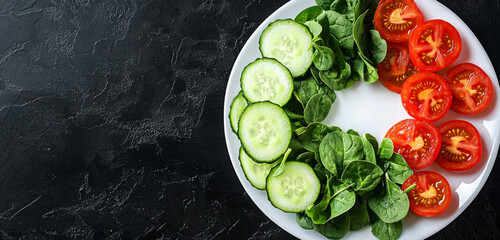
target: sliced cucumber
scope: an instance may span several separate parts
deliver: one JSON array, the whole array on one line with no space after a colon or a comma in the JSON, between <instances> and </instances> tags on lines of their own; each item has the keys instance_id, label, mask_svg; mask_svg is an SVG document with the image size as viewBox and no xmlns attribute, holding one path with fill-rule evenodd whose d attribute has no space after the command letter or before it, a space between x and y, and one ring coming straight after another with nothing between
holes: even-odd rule
<instances>
[{"instance_id":1,"label":"sliced cucumber","mask_svg":"<svg viewBox=\"0 0 500 240\"><path fill-rule=\"evenodd\" d=\"M241 90L238 95L234 98L230 107L230 111L229 116L231 127L233 131L233 132L237 133L238 129L238 122L242 112L248 104L247 100L243 96Z\"/></svg>"},{"instance_id":2,"label":"sliced cucumber","mask_svg":"<svg viewBox=\"0 0 500 240\"><path fill-rule=\"evenodd\" d=\"M260 37L259 45L262 56L269 58L274 58L281 62L286 67L289 69L293 77L297 77L303 75L309 68L312 62L313 55L312 40L312 36L307 27L290 19L278 20L270 24L263 32Z\"/></svg>"},{"instance_id":3,"label":"sliced cucumber","mask_svg":"<svg viewBox=\"0 0 500 240\"><path fill-rule=\"evenodd\" d=\"M273 163L267 164L269 163L258 163L249 157L242 148L240 148L239 159L244 173L246 177L251 184L251 185L260 190L264 190L266 186L266 179L269 173L273 167L277 165L281 161L276 161Z\"/></svg>"},{"instance_id":4,"label":"sliced cucumber","mask_svg":"<svg viewBox=\"0 0 500 240\"><path fill-rule=\"evenodd\" d=\"M275 59L265 58L258 59L246 66L242 73L241 82L241 88L246 99L250 102L270 101L279 105L282 106L286 104L292 96L293 88L293 79L288 69Z\"/></svg>"},{"instance_id":5,"label":"sliced cucumber","mask_svg":"<svg viewBox=\"0 0 500 240\"><path fill-rule=\"evenodd\" d=\"M291 161L285 163L284 170L279 176L272 176L277 171L278 167L273 168L270 172L267 178L266 190L267 190L268 197L273 206L286 212L301 212L307 209L307 207L315 202L320 192L321 184L314 171L307 163Z\"/></svg>"},{"instance_id":6,"label":"sliced cucumber","mask_svg":"<svg viewBox=\"0 0 500 240\"><path fill-rule=\"evenodd\" d=\"M269 102L258 102L252 104L246 108L241 115L238 125L238 136L247 154L253 159L258 162L273 162L285 153L291 140L292 132L290 120L284 110L276 104Z\"/></svg>"}]
</instances>

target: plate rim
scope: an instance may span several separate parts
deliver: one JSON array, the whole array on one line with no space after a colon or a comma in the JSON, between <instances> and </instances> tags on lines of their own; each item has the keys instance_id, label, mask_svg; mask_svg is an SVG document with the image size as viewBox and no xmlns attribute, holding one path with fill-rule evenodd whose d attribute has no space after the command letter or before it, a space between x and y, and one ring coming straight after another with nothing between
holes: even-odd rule
<instances>
[{"instance_id":1,"label":"plate rim","mask_svg":"<svg viewBox=\"0 0 500 240\"><path fill-rule=\"evenodd\" d=\"M240 183L243 187L245 191L252 201L267 218L284 230L295 237L300 238L295 232L291 231L280 222L271 217L257 202L255 195L249 193L249 186L244 185L243 181L248 181L244 175L242 177L238 168L240 168L238 157L235 161L231 155L230 141L230 134L235 134L230 127L229 118L229 108L234 96L229 95L231 89L229 88L230 80L239 74L236 70L243 58L241 53L246 52L250 44L248 44L250 40L258 37L263 30L272 20L277 19L276 15L279 15L283 9L295 4L301 0L290 0L271 13L268 17L264 19L245 42L232 66L226 87L224 99L224 108L223 115L225 143L231 163ZM421 235L419 237L427 238L435 234L443 229L451 223L463 213L475 199L484 186L490 175L497 157L500 146L500 131L492 140L492 146L488 160L484 167L483 177L467 201L462 204L453 215L449 217L449 222L434 232L428 232ZM439 1L432 0L433 4L437 4L446 9L471 33L471 37L480 45L475 47L475 51L479 50L486 58L493 70L490 77L496 90L497 97L500 97L499 83L494 66L488 54L475 34L463 20L453 11ZM500 118L497 118L497 125L500 126ZM498 81L493 81L494 78Z\"/></svg>"}]
</instances>

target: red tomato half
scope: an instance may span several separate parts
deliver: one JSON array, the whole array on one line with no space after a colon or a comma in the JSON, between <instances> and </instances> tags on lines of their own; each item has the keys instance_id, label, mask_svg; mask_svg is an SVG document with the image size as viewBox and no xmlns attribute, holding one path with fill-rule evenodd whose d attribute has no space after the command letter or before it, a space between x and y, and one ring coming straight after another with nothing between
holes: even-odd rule
<instances>
[{"instance_id":1,"label":"red tomato half","mask_svg":"<svg viewBox=\"0 0 500 240\"><path fill-rule=\"evenodd\" d=\"M387 0L385 1L380 1L375 13L374 22L375 27L382 37L387 40L393 42L408 42L411 33L417 25L423 22L423 16L416 4L413 0Z\"/></svg>"},{"instance_id":2,"label":"red tomato half","mask_svg":"<svg viewBox=\"0 0 500 240\"><path fill-rule=\"evenodd\" d=\"M419 70L411 62L407 43L395 43L387 42L387 51L386 56L382 62L378 66L377 71L381 81L386 88L394 92L399 93L401 92L401 89L404 83L407 79Z\"/></svg>"},{"instance_id":3,"label":"red tomato half","mask_svg":"<svg viewBox=\"0 0 500 240\"><path fill-rule=\"evenodd\" d=\"M425 217L430 217L438 215L445 211L450 205L452 196L450 186L447 180L441 175L432 171L421 171L415 173L406 180L401 187L402 191L416 183L416 187L414 188L407 194L410 202L410 210L416 214Z\"/></svg>"},{"instance_id":4,"label":"red tomato half","mask_svg":"<svg viewBox=\"0 0 500 240\"><path fill-rule=\"evenodd\" d=\"M456 112L467 115L479 113L485 109L491 101L493 90L491 79L488 76L481 68L471 63L462 63L448 70L444 77L450 87L453 98L451 109Z\"/></svg>"},{"instance_id":5,"label":"red tomato half","mask_svg":"<svg viewBox=\"0 0 500 240\"><path fill-rule=\"evenodd\" d=\"M441 142L441 137L437 128L430 123L413 119L407 119L399 122L390 128L385 137L391 139L394 144L394 152L398 153L403 156L409 166L413 169L421 169L426 167L432 163L439 153Z\"/></svg>"},{"instance_id":6,"label":"red tomato half","mask_svg":"<svg viewBox=\"0 0 500 240\"><path fill-rule=\"evenodd\" d=\"M451 106L452 98L450 88L443 78L435 73L425 72L420 72L407 79L402 88L401 94L401 98L404 109L408 112L408 114L416 119L429 121L433 122L438 120L445 116Z\"/></svg>"},{"instance_id":7,"label":"red tomato half","mask_svg":"<svg viewBox=\"0 0 500 240\"><path fill-rule=\"evenodd\" d=\"M441 20L430 20L418 25L412 33L409 40L410 57L415 66L421 71L435 72L443 69L450 65L459 57L462 47L461 38L457 30L452 25L445 21Z\"/></svg>"},{"instance_id":8,"label":"red tomato half","mask_svg":"<svg viewBox=\"0 0 500 240\"><path fill-rule=\"evenodd\" d=\"M480 134L474 126L468 122L460 120L454 120L446 123L439 127L439 131L442 139L441 149L436 161L443 168L450 171L466 171L477 165L481 157L482 152Z\"/></svg>"}]
</instances>

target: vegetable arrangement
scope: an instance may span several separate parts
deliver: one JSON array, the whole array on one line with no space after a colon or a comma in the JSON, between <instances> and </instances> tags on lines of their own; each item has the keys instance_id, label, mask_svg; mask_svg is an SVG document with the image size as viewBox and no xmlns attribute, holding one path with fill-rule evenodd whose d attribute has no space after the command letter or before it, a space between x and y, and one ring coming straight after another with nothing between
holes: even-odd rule
<instances>
[{"instance_id":1,"label":"vegetable arrangement","mask_svg":"<svg viewBox=\"0 0 500 240\"><path fill-rule=\"evenodd\" d=\"M239 159L246 177L255 188L266 191L269 200L275 207L287 212L295 213L298 225L306 229L314 229L328 238L337 239L371 224L371 231L378 239L397 239L402 233L402 221L410 210L421 216L436 216L447 209L451 201L451 190L447 180L438 173L427 171L415 172L411 169L423 169L435 161L449 171L465 171L477 164L481 155L481 143L479 133L472 124L464 121L451 121L437 128L431 123L444 117L450 108L462 114L475 114L485 109L491 99L492 89L491 81L481 68L469 63L458 65L448 71L444 78L432 72L448 67L460 55L461 41L458 32L447 22L440 20L425 21L414 0L387 0L379 2L375 0L316 0L317 6L309 7L298 14L295 19L276 20L261 33L259 48L263 57L247 65L241 74L241 90L231 104L229 117L232 129L241 141ZM336 98L335 92L348 88L361 79L367 83L376 82L380 78L383 84L390 90L401 94L403 107L414 119L403 120L392 127L380 143L370 134L361 135L352 129L345 132L338 127L322 124Z\"/></svg>"}]
</instances>

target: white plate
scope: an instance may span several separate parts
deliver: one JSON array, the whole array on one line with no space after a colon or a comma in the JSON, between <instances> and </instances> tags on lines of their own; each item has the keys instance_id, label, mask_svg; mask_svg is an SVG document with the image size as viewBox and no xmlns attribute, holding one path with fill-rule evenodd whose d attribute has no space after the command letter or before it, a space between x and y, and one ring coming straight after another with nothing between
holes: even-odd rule
<instances>
[{"instance_id":1,"label":"white plate","mask_svg":"<svg viewBox=\"0 0 500 240\"><path fill-rule=\"evenodd\" d=\"M452 188L452 202L449 208L442 214L433 218L422 218L410 212L407 217L403 220L404 228L400 239L421 239L426 238L441 230L461 214L477 195L484 184L493 167L499 146L500 132L500 107L498 102L499 90L499 84L493 66L480 42L462 20L446 7L437 1L431 0L416 0L416 1L426 20L437 19L442 19L447 21L457 28L462 38L463 48L460 56L454 65L465 62L471 62L481 67L490 77L495 89L492 100L487 109L478 115L470 116L461 115L451 111L441 120L434 124L438 126L451 119L460 119L469 121L477 128L481 135L483 144L483 155L478 165L466 173L451 173L444 170L435 163L424 169L438 172L447 178ZM293 0L282 6L263 22L251 36L241 51L233 67L227 86L224 104L224 129L228 151L235 171L241 183L253 201L269 218L286 231L301 239L327 239L320 234L312 230L304 230L295 223L295 214L285 213L273 207L268 200L265 191L261 191L252 187L245 177L238 160L239 140L231 130L228 118L230 103L240 90L239 80L243 68L248 64L261 56L258 47L258 40L262 31L271 22L277 19L294 18L299 12L307 7L315 5L314 0ZM411 118L404 110L400 102L400 95L389 91L379 82L372 84L358 83L351 88L337 92L337 98L328 117L323 123L338 126L344 130L353 129L361 133L371 133L380 141L391 126L403 119ZM350 231L344 239L376 239L370 231L370 226L358 231Z\"/></svg>"}]
</instances>

